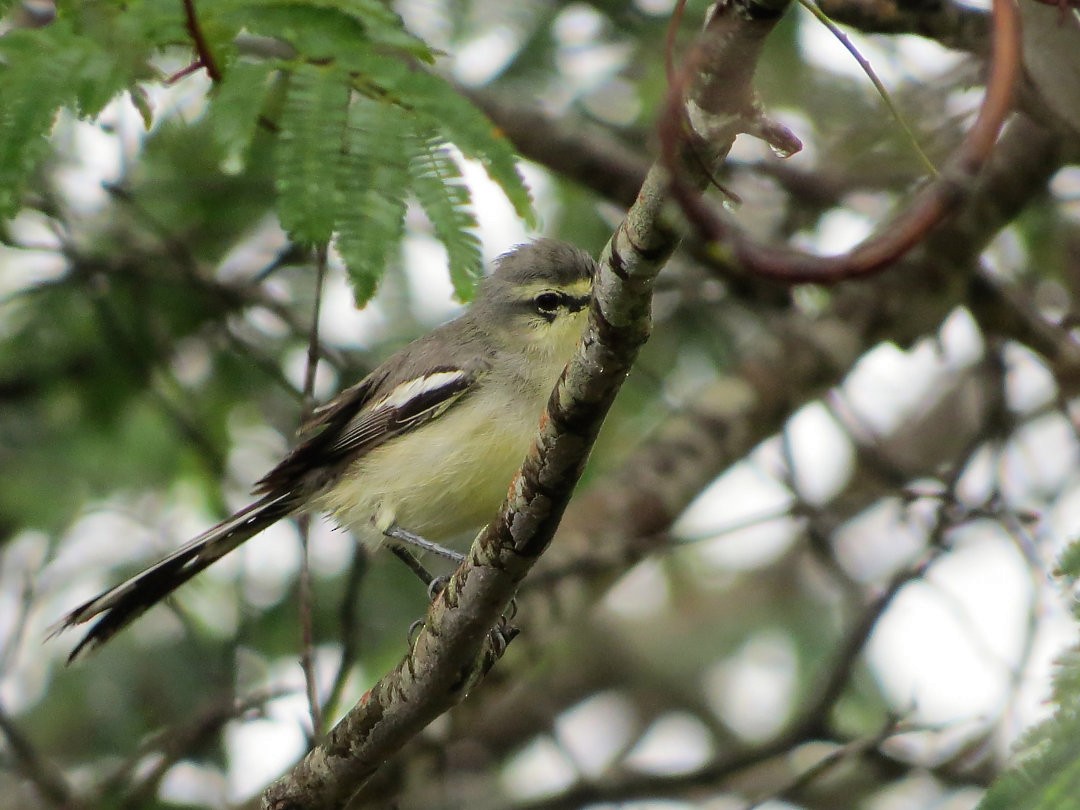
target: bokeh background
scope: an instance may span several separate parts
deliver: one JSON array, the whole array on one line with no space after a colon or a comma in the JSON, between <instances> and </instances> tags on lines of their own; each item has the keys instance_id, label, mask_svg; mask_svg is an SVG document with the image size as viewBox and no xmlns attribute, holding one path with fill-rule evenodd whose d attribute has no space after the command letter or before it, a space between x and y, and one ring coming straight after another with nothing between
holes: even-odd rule
<instances>
[{"instance_id":1,"label":"bokeh background","mask_svg":"<svg viewBox=\"0 0 1080 810\"><path fill-rule=\"evenodd\" d=\"M974 808L1023 731L1048 715L1053 660L1077 638L1068 585L1055 577L1055 561L1080 526L1074 384L1047 349L1067 336L1080 276L1080 181L1070 99L1047 90L1030 64L1018 110L969 205L884 276L834 287L765 285L687 241L659 278L653 335L619 398L553 549L519 599L520 636L487 682L386 767L356 806L388 807L941 808ZM257 132L245 161L216 148L205 117L210 80L199 71L172 84L144 83L150 129L129 95L120 95L92 121L61 113L17 215L3 225L0 264L0 807L220 807L249 800L303 753L314 734L300 661L300 534L293 522L277 525L216 565L85 663L64 668L73 635L41 642L61 614L243 505L250 486L287 450L299 420L316 284L311 255L292 244L274 214L273 130ZM437 63L519 148L541 224L529 231L480 166L464 161L486 259L542 232L599 253L654 156L671 1L407 0L393 4L409 29L442 52ZM719 177L732 221L760 238L836 254L871 232L926 174L912 145L845 47L803 8L791 8L770 40L756 79L765 110L804 140L804 151L784 161L755 139L742 136ZM987 9L955 3L822 2L874 67L931 160L942 162L978 108L988 35ZM426 594L390 555L368 556L328 522L313 520L308 546L313 583L314 670L329 723L402 656L410 624L424 612ZM393 350L456 312L443 249L419 205L409 204L405 235L371 304L357 311L341 260L332 251L321 299L316 400L349 386ZM9 3L5 33L49 19L50 4ZM1046 31L1078 32L1074 11L1024 4ZM708 4L691 1L676 39L676 60L690 45ZM180 46L157 56L161 76L185 67L191 53Z\"/></svg>"}]
</instances>

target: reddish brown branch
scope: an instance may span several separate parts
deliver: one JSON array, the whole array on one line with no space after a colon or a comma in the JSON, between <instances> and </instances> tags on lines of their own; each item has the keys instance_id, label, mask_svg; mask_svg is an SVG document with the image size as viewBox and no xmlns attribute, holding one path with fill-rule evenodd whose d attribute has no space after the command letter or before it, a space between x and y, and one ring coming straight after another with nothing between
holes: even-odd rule
<instances>
[{"instance_id":1,"label":"reddish brown branch","mask_svg":"<svg viewBox=\"0 0 1080 810\"><path fill-rule=\"evenodd\" d=\"M165 85L170 85L174 84L180 80L204 67L202 59L198 59L170 75L164 81Z\"/></svg>"},{"instance_id":2,"label":"reddish brown branch","mask_svg":"<svg viewBox=\"0 0 1080 810\"><path fill-rule=\"evenodd\" d=\"M973 180L990 155L1005 118L1011 108L1014 83L1019 70L1019 16L1011 0L993 0L994 31L990 73L982 107L972 128L942 175L918 194L912 204L877 235L869 237L850 251L834 257L817 256L784 247L759 245L724 224L716 211L677 171L676 155L683 133L681 112L685 89L706 58L699 47L691 56L669 92L659 132L662 146L662 159L671 174L671 193L695 229L719 251L732 253L739 264L755 275L783 282L832 284L852 278L870 275L886 268L923 240L929 231L955 211L967 196ZM745 113L750 126L760 129L760 115L749 105Z\"/></svg>"},{"instance_id":3,"label":"reddish brown branch","mask_svg":"<svg viewBox=\"0 0 1080 810\"><path fill-rule=\"evenodd\" d=\"M171 77L169 81L174 81L202 66L212 81L217 82L221 81L222 75L213 57L199 23L194 5L194 0L183 0L187 29L193 41L198 57L194 63Z\"/></svg>"},{"instance_id":4,"label":"reddish brown branch","mask_svg":"<svg viewBox=\"0 0 1080 810\"><path fill-rule=\"evenodd\" d=\"M681 24L686 4L686 0L677 0L666 32L664 53L665 61L665 73L668 83L672 83L675 74L674 63L674 52L677 34Z\"/></svg>"}]
</instances>

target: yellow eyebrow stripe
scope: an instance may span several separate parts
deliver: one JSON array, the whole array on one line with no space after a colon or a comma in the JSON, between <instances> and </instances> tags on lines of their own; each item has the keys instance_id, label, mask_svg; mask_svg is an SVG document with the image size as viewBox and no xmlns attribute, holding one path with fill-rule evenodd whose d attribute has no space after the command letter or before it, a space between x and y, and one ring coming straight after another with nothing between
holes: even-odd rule
<instances>
[{"instance_id":1,"label":"yellow eyebrow stripe","mask_svg":"<svg viewBox=\"0 0 1080 810\"><path fill-rule=\"evenodd\" d=\"M555 285L549 282L530 283L517 288L514 292L522 298L529 298L546 291L556 291L564 293L573 298L587 298L591 296L592 288L591 279L579 279L568 285L563 286Z\"/></svg>"},{"instance_id":2,"label":"yellow eyebrow stripe","mask_svg":"<svg viewBox=\"0 0 1080 810\"><path fill-rule=\"evenodd\" d=\"M581 279L564 288L564 291L573 298L582 298L586 299L591 297L593 284L590 279Z\"/></svg>"}]
</instances>

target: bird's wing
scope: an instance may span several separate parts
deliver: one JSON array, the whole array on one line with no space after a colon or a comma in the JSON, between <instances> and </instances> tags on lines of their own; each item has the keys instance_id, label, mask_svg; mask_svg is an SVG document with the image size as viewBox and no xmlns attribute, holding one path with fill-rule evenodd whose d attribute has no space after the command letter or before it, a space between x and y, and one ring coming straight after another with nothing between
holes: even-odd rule
<instances>
[{"instance_id":1,"label":"bird's wing","mask_svg":"<svg viewBox=\"0 0 1080 810\"><path fill-rule=\"evenodd\" d=\"M294 489L298 483L317 470L336 471L343 461L355 459L387 440L438 418L471 390L487 368L486 362L473 362L464 367L445 366L429 370L423 374L405 379L392 385L383 380L367 378L315 412L313 419L304 425L302 435L307 436L272 470L257 483L253 491L258 494Z\"/></svg>"},{"instance_id":2,"label":"bird's wing","mask_svg":"<svg viewBox=\"0 0 1080 810\"><path fill-rule=\"evenodd\" d=\"M487 368L486 362L474 361L465 368L442 367L411 378L407 372L399 373L400 383L374 373L319 410L304 429L306 438L276 467L255 486L255 492L264 497L199 536L141 573L73 610L51 631L55 633L101 616L69 656L70 661L98 647L193 576L261 530L299 508L327 476L331 477L346 459L352 459L392 437L438 417L468 392Z\"/></svg>"}]
</instances>

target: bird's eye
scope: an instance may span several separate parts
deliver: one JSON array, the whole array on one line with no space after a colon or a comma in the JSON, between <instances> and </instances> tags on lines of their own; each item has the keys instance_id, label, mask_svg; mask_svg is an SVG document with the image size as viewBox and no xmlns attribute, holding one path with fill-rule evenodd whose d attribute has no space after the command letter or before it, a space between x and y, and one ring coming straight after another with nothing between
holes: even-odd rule
<instances>
[{"instance_id":1,"label":"bird's eye","mask_svg":"<svg viewBox=\"0 0 1080 810\"><path fill-rule=\"evenodd\" d=\"M563 296L559 292L548 291L539 294L535 297L534 302L536 309L540 314L551 317L555 315L563 301Z\"/></svg>"}]
</instances>

